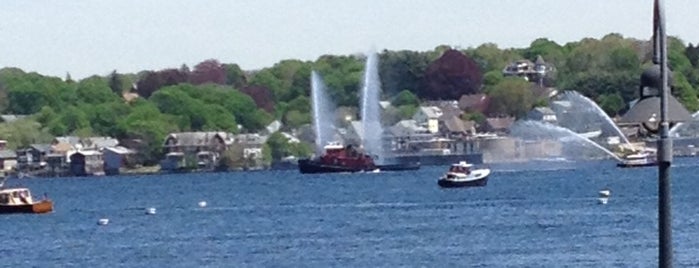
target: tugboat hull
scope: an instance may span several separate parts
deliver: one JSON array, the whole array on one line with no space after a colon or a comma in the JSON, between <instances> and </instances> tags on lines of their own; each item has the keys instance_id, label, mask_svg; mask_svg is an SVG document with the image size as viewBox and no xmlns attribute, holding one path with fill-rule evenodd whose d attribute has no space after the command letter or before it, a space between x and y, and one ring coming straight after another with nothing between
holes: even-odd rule
<instances>
[{"instance_id":1,"label":"tugboat hull","mask_svg":"<svg viewBox=\"0 0 699 268\"><path fill-rule=\"evenodd\" d=\"M326 165L319 162L308 159L302 159L298 161L299 171L304 174L325 173L353 172L371 171L377 168L375 167L356 167L333 165Z\"/></svg>"}]
</instances>

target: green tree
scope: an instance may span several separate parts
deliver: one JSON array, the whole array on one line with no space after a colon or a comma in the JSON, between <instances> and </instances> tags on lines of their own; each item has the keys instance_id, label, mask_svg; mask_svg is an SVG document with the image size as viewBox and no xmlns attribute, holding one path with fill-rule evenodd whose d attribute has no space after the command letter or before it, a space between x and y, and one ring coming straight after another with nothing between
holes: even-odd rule
<instances>
[{"instance_id":1,"label":"green tree","mask_svg":"<svg viewBox=\"0 0 699 268\"><path fill-rule=\"evenodd\" d=\"M624 101L620 94L605 94L601 95L598 99L599 106L603 109L608 116L613 117L617 115L625 106Z\"/></svg>"},{"instance_id":2,"label":"green tree","mask_svg":"<svg viewBox=\"0 0 699 268\"><path fill-rule=\"evenodd\" d=\"M19 120L7 123L0 123L0 137L7 141L8 148L12 149L25 148L34 143L48 143L52 137L47 131L41 128L41 124L32 119L21 119Z\"/></svg>"},{"instance_id":3,"label":"green tree","mask_svg":"<svg viewBox=\"0 0 699 268\"><path fill-rule=\"evenodd\" d=\"M416 95L411 92L407 90L402 91L396 95L391 103L394 106L410 105L415 106L419 106L419 101Z\"/></svg>"},{"instance_id":4,"label":"green tree","mask_svg":"<svg viewBox=\"0 0 699 268\"><path fill-rule=\"evenodd\" d=\"M502 82L488 89L487 94L491 99L489 110L489 114L497 116L514 116L521 119L533 106L535 99L531 89L530 83L520 78L505 78Z\"/></svg>"}]
</instances>

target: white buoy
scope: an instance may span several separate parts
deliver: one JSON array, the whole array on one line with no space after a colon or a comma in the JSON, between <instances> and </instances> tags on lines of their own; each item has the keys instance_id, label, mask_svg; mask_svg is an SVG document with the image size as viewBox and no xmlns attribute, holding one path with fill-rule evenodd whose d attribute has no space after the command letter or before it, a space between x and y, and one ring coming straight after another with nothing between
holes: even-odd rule
<instances>
[{"instance_id":1,"label":"white buoy","mask_svg":"<svg viewBox=\"0 0 699 268\"><path fill-rule=\"evenodd\" d=\"M598 200L599 204L606 205L608 202L608 198L606 197L602 197L598 198Z\"/></svg>"},{"instance_id":2,"label":"white buoy","mask_svg":"<svg viewBox=\"0 0 699 268\"><path fill-rule=\"evenodd\" d=\"M207 206L207 202L205 201L200 201L199 203L198 201L198 206L202 208Z\"/></svg>"},{"instance_id":3,"label":"white buoy","mask_svg":"<svg viewBox=\"0 0 699 268\"><path fill-rule=\"evenodd\" d=\"M611 193L612 192L608 189L606 188L604 189L599 191L599 196L602 197L609 197Z\"/></svg>"},{"instance_id":4,"label":"white buoy","mask_svg":"<svg viewBox=\"0 0 699 268\"><path fill-rule=\"evenodd\" d=\"M98 225L107 225L109 223L109 219L105 218L102 218L98 220Z\"/></svg>"},{"instance_id":5,"label":"white buoy","mask_svg":"<svg viewBox=\"0 0 699 268\"><path fill-rule=\"evenodd\" d=\"M151 215L156 214L156 209L152 207L151 208L147 208L146 210L146 214Z\"/></svg>"}]
</instances>

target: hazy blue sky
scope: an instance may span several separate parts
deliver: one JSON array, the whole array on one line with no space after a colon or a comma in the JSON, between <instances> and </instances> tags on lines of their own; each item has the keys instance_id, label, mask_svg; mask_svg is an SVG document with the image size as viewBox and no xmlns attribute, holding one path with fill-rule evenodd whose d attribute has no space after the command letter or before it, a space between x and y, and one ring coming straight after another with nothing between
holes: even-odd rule
<instances>
[{"instance_id":1,"label":"hazy blue sky","mask_svg":"<svg viewBox=\"0 0 699 268\"><path fill-rule=\"evenodd\" d=\"M16 67L45 74L63 77L68 72L76 79L94 74L105 75L116 69L119 73L178 67L183 63L192 66L206 59L214 58L224 63L236 63L246 70L268 67L283 59L314 60L322 54L352 54L385 49L426 51L442 44L466 48L489 42L498 44L501 48L526 47L536 38L545 37L562 44L588 37L599 38L614 31L630 38L649 39L652 26L652 1L628 0L396 0L241 0L216 1L202 0L134 0L92 1L4 0L0 5L0 67ZM699 41L699 2L695 0L665 0L668 33L695 44Z\"/></svg>"}]
</instances>

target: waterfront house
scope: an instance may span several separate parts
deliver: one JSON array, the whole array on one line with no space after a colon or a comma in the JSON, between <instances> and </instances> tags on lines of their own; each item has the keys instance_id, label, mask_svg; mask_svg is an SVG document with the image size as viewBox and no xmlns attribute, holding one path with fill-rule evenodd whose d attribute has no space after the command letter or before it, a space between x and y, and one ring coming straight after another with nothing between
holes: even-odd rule
<instances>
[{"instance_id":1,"label":"waterfront house","mask_svg":"<svg viewBox=\"0 0 699 268\"><path fill-rule=\"evenodd\" d=\"M443 117L440 121L440 132L441 136L451 139L460 139L475 135L475 122L470 120L465 121L456 116L451 116L449 117Z\"/></svg>"},{"instance_id":2,"label":"waterfront house","mask_svg":"<svg viewBox=\"0 0 699 268\"><path fill-rule=\"evenodd\" d=\"M177 133L170 133L165 139L163 147L164 148L165 158L161 165L161 169L191 167L197 166L202 167L214 167L218 162L222 154L228 149L235 139L232 134L224 132L181 132Z\"/></svg>"},{"instance_id":3,"label":"waterfront house","mask_svg":"<svg viewBox=\"0 0 699 268\"><path fill-rule=\"evenodd\" d=\"M7 172L8 171L12 171L17 165L17 155L14 150L10 150L2 149L4 150L0 150L0 167L3 171Z\"/></svg>"},{"instance_id":4,"label":"waterfront house","mask_svg":"<svg viewBox=\"0 0 699 268\"><path fill-rule=\"evenodd\" d=\"M551 108L547 107L536 107L530 111L527 115L528 119L538 121L542 121L550 124L557 125L558 123L557 117L556 114Z\"/></svg>"},{"instance_id":5,"label":"waterfront house","mask_svg":"<svg viewBox=\"0 0 699 268\"><path fill-rule=\"evenodd\" d=\"M539 54L535 62L525 59L516 61L511 63L504 68L502 72L504 76L516 76L521 77L526 80L532 82L536 82L542 85L544 77L548 74L553 71L553 66L545 62Z\"/></svg>"},{"instance_id":6,"label":"waterfront house","mask_svg":"<svg viewBox=\"0 0 699 268\"><path fill-rule=\"evenodd\" d=\"M420 106L416 112L413 116L413 119L421 126L427 128L429 132L434 134L439 132L439 126L438 119L442 116L443 112L439 107L435 106Z\"/></svg>"},{"instance_id":7,"label":"waterfront house","mask_svg":"<svg viewBox=\"0 0 699 268\"><path fill-rule=\"evenodd\" d=\"M69 168L71 175L75 176L104 175L104 164L102 156L102 153L96 150L81 150L71 154L69 158Z\"/></svg>"},{"instance_id":8,"label":"waterfront house","mask_svg":"<svg viewBox=\"0 0 699 268\"><path fill-rule=\"evenodd\" d=\"M31 144L28 148L16 149L18 165L17 168L22 171L32 170L36 170L44 168L47 166L46 156L51 152L51 144Z\"/></svg>"},{"instance_id":9,"label":"waterfront house","mask_svg":"<svg viewBox=\"0 0 699 268\"><path fill-rule=\"evenodd\" d=\"M266 141L266 137L261 136L257 134L239 134L234 136L235 143L241 145L243 149L243 156L245 159L258 160L262 160L262 149Z\"/></svg>"},{"instance_id":10,"label":"waterfront house","mask_svg":"<svg viewBox=\"0 0 699 268\"><path fill-rule=\"evenodd\" d=\"M120 146L113 147L104 148L102 152L103 154L104 167L104 171L106 175L118 175L121 168L129 165L129 158L135 154L135 152L127 148Z\"/></svg>"},{"instance_id":11,"label":"waterfront house","mask_svg":"<svg viewBox=\"0 0 699 268\"><path fill-rule=\"evenodd\" d=\"M505 135L509 133L509 129L515 121L515 117L496 117L494 118L486 118L485 124L481 127L480 132L485 132L494 133L500 135Z\"/></svg>"}]
</instances>

